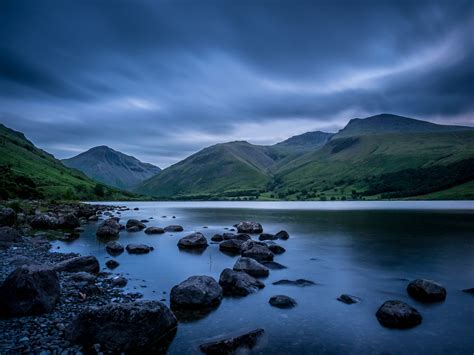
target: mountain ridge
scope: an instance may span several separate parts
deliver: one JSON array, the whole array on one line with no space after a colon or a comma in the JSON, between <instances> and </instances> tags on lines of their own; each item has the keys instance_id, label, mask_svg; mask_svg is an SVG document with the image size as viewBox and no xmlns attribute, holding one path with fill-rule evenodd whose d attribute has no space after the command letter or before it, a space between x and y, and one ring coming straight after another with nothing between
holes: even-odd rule
<instances>
[{"instance_id":1,"label":"mountain ridge","mask_svg":"<svg viewBox=\"0 0 474 355\"><path fill-rule=\"evenodd\" d=\"M125 189L130 189L147 179L161 172L160 168L148 163L143 163L134 157L115 150L105 145L102 145L93 147L88 150L70 158L62 160L63 164L81 171L91 178L114 187Z\"/></svg>"}]
</instances>

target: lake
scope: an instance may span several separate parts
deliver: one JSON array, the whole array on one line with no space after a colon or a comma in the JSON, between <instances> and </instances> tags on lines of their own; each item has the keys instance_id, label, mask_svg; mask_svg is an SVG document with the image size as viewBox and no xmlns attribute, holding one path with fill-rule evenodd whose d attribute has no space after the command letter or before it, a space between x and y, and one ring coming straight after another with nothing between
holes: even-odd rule
<instances>
[{"instance_id":1,"label":"lake","mask_svg":"<svg viewBox=\"0 0 474 355\"><path fill-rule=\"evenodd\" d=\"M241 221L252 220L262 223L265 232L274 233L285 229L290 235L289 240L276 241L287 249L284 254L275 256L275 260L289 268L280 270L270 270L270 276L262 280L267 287L258 292L243 298L225 298L219 307L203 319L179 324L177 334L169 349L169 353L199 353L198 345L214 337L237 333L261 327L265 329L265 335L251 352L264 354L369 353L457 353L472 354L474 350L474 296L460 291L474 286L474 201L444 202L348 202L114 202L106 203L140 209L121 212L121 223L125 224L129 218L151 219L147 226L183 225L185 232L156 235L121 232L119 241L123 244L141 243L153 246L155 250L147 255L130 255L126 252L115 258L121 265L112 271L130 279L126 291L143 293L145 299L165 299L168 306L170 288L193 275L209 275L218 280L222 270L233 266L238 257L228 256L219 251L217 244L212 244L201 254L180 251L176 245L180 237L195 231L202 232L208 239ZM374 314L383 302L391 299L402 300L415 307L423 316L422 325L408 330L393 330L381 327ZM86 255L96 255L103 266L111 258L94 235L100 222L87 224L80 238L72 242L54 241L60 252L76 252ZM434 304L422 304L410 298L406 291L407 282L417 278L432 279L444 285L448 292L446 302ZM272 307L268 304L269 297L279 294L289 295L299 303L294 309L285 310ZM303 278L314 281L317 285L309 287L271 285L275 280ZM361 298L359 303L347 305L336 300L343 292Z\"/></svg>"}]
</instances>

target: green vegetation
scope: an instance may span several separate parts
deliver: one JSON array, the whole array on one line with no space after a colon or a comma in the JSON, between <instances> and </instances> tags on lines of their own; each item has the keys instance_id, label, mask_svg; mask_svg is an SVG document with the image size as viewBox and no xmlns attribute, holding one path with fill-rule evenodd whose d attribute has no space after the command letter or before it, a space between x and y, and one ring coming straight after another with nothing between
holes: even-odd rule
<instances>
[{"instance_id":1,"label":"green vegetation","mask_svg":"<svg viewBox=\"0 0 474 355\"><path fill-rule=\"evenodd\" d=\"M435 198L442 195L429 195L433 192L439 192L473 180L471 167L474 156L474 130L468 127L444 126L392 115L381 115L362 120L352 120L345 128L335 135L303 135L272 146L256 146L243 141L216 145L205 149L163 171L159 175L148 180L138 187L138 192L165 199L198 199L323 200L382 199L424 196ZM472 194L472 184L463 189L452 190L455 198L469 198Z\"/></svg>"},{"instance_id":2,"label":"green vegetation","mask_svg":"<svg viewBox=\"0 0 474 355\"><path fill-rule=\"evenodd\" d=\"M39 198L77 200L98 199L110 200L115 199L128 199L138 196L135 194L122 192L116 189L104 186L102 190L103 194L99 196L94 189L97 183L78 171L65 166L51 155L36 147L21 133L10 129L0 124L0 199L10 199L14 198L33 199Z\"/></svg>"}]
</instances>

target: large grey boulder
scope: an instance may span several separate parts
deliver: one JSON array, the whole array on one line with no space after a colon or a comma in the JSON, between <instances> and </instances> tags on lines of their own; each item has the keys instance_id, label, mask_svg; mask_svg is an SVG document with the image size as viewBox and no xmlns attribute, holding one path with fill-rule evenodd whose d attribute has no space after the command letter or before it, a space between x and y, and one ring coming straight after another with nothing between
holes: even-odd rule
<instances>
[{"instance_id":1,"label":"large grey boulder","mask_svg":"<svg viewBox=\"0 0 474 355\"><path fill-rule=\"evenodd\" d=\"M37 229L56 229L58 226L59 222L58 218L52 215L46 214L38 214L34 216L30 222L31 227Z\"/></svg>"},{"instance_id":2,"label":"large grey boulder","mask_svg":"<svg viewBox=\"0 0 474 355\"><path fill-rule=\"evenodd\" d=\"M177 244L180 249L202 249L207 247L208 245L207 239L205 237L202 233L197 232L186 236L180 239Z\"/></svg>"},{"instance_id":3,"label":"large grey boulder","mask_svg":"<svg viewBox=\"0 0 474 355\"><path fill-rule=\"evenodd\" d=\"M212 341L205 343L200 345L200 349L203 353L208 354L233 354L240 350L248 349L249 350L253 349L257 344L258 340L264 333L263 329L259 328L246 333L240 335Z\"/></svg>"},{"instance_id":4,"label":"large grey boulder","mask_svg":"<svg viewBox=\"0 0 474 355\"><path fill-rule=\"evenodd\" d=\"M422 316L416 309L409 305L401 301L395 300L391 300L385 302L378 310L376 313L376 316L380 324L388 328L392 328L403 329L411 328L421 324L422 320Z\"/></svg>"},{"instance_id":5,"label":"large grey boulder","mask_svg":"<svg viewBox=\"0 0 474 355\"><path fill-rule=\"evenodd\" d=\"M170 302L172 309L206 309L215 307L219 305L222 299L223 292L221 286L217 283L215 279L209 276L192 276L172 288L170 296Z\"/></svg>"},{"instance_id":6,"label":"large grey boulder","mask_svg":"<svg viewBox=\"0 0 474 355\"><path fill-rule=\"evenodd\" d=\"M58 220L58 224L57 227L63 229L68 229L72 230L78 227L80 227L80 222L76 215L71 213L72 214L67 214L59 216Z\"/></svg>"},{"instance_id":7,"label":"large grey boulder","mask_svg":"<svg viewBox=\"0 0 474 355\"><path fill-rule=\"evenodd\" d=\"M107 252L111 255L115 256L120 254L124 252L124 246L120 243L116 241L109 241L106 245L105 247Z\"/></svg>"},{"instance_id":8,"label":"large grey boulder","mask_svg":"<svg viewBox=\"0 0 474 355\"><path fill-rule=\"evenodd\" d=\"M116 353L143 353L164 352L174 336L177 328L177 319L167 306L157 301L141 301L123 304L112 303L98 308L88 308L82 311L67 327L65 333L67 339L71 342L81 344L85 349L89 349L95 344L101 344L101 350Z\"/></svg>"},{"instance_id":9,"label":"large grey boulder","mask_svg":"<svg viewBox=\"0 0 474 355\"><path fill-rule=\"evenodd\" d=\"M95 274L99 273L100 269L99 263L96 257L92 256L80 256L67 259L59 263L54 266L54 270L61 272L81 272L81 271L90 273Z\"/></svg>"},{"instance_id":10,"label":"large grey boulder","mask_svg":"<svg viewBox=\"0 0 474 355\"><path fill-rule=\"evenodd\" d=\"M130 254L145 254L149 253L152 249L152 247L142 244L128 244L126 247L127 252Z\"/></svg>"},{"instance_id":11,"label":"large grey boulder","mask_svg":"<svg viewBox=\"0 0 474 355\"><path fill-rule=\"evenodd\" d=\"M184 230L182 226L178 225L171 225L164 228L165 233L166 232L182 232Z\"/></svg>"},{"instance_id":12,"label":"large grey boulder","mask_svg":"<svg viewBox=\"0 0 474 355\"><path fill-rule=\"evenodd\" d=\"M117 219L115 218L110 218L106 220L99 226L99 227L96 232L96 236L103 239L114 238L118 238L121 227Z\"/></svg>"},{"instance_id":13,"label":"large grey boulder","mask_svg":"<svg viewBox=\"0 0 474 355\"><path fill-rule=\"evenodd\" d=\"M263 229L260 223L249 221L239 222L235 227L236 227L238 232L241 233L246 233L253 234L262 233Z\"/></svg>"},{"instance_id":14,"label":"large grey boulder","mask_svg":"<svg viewBox=\"0 0 474 355\"><path fill-rule=\"evenodd\" d=\"M17 219L17 215L15 211L11 208L0 208L0 227L2 227L6 226L10 227L14 225Z\"/></svg>"},{"instance_id":15,"label":"large grey boulder","mask_svg":"<svg viewBox=\"0 0 474 355\"><path fill-rule=\"evenodd\" d=\"M37 266L31 265L18 268L9 275L0 288L0 314L5 317L14 317L30 315L35 315L49 312L53 310L60 297L60 285L58 275L54 270Z\"/></svg>"},{"instance_id":16,"label":"large grey boulder","mask_svg":"<svg viewBox=\"0 0 474 355\"><path fill-rule=\"evenodd\" d=\"M273 261L274 255L272 251L268 247L265 243L261 242L257 242L249 240L242 245L242 256L252 258L260 262Z\"/></svg>"},{"instance_id":17,"label":"large grey boulder","mask_svg":"<svg viewBox=\"0 0 474 355\"><path fill-rule=\"evenodd\" d=\"M227 239L229 240L225 240L219 244L219 249L220 251L232 254L239 254L241 253L241 249L244 242L242 240L236 239Z\"/></svg>"},{"instance_id":18,"label":"large grey boulder","mask_svg":"<svg viewBox=\"0 0 474 355\"><path fill-rule=\"evenodd\" d=\"M410 296L419 301L428 303L435 302L440 302L445 300L447 292L445 288L440 284L430 280L422 279L418 279L409 283L407 287L407 291Z\"/></svg>"},{"instance_id":19,"label":"large grey boulder","mask_svg":"<svg viewBox=\"0 0 474 355\"><path fill-rule=\"evenodd\" d=\"M257 292L260 289L266 287L263 283L246 273L242 271L237 271L227 268L222 271L220 276L219 283L224 291L224 295L239 296L246 296L249 294Z\"/></svg>"},{"instance_id":20,"label":"large grey boulder","mask_svg":"<svg viewBox=\"0 0 474 355\"><path fill-rule=\"evenodd\" d=\"M147 234L161 234L165 232L163 228L159 227L156 227L152 226L147 228L146 228L144 232Z\"/></svg>"},{"instance_id":21,"label":"large grey boulder","mask_svg":"<svg viewBox=\"0 0 474 355\"><path fill-rule=\"evenodd\" d=\"M240 257L234 265L233 269L236 271L243 271L250 275L254 277L265 277L269 275L269 269L254 259L245 257Z\"/></svg>"},{"instance_id":22,"label":"large grey boulder","mask_svg":"<svg viewBox=\"0 0 474 355\"><path fill-rule=\"evenodd\" d=\"M139 231L146 228L145 224L137 219L129 219L127 222L126 226L125 226L129 232L134 232Z\"/></svg>"}]
</instances>

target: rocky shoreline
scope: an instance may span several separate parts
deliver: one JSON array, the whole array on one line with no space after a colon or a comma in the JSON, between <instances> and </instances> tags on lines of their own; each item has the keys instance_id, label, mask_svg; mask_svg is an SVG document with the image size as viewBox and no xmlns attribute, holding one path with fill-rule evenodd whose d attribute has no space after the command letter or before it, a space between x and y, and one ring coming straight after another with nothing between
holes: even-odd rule
<instances>
[{"instance_id":1,"label":"rocky shoreline","mask_svg":"<svg viewBox=\"0 0 474 355\"><path fill-rule=\"evenodd\" d=\"M98 222L96 236L106 243L104 247L111 256L125 252L137 254L148 253L154 248L139 244L122 245L117 241L120 231L137 232L143 230L148 234L160 234L170 231L182 231L183 227L175 225L162 228L145 226L150 221L130 219L124 226L120 222L120 213L129 208L116 206L73 204L45 204L29 202L19 213L8 207L0 208L0 344L0 353L38 353L46 354L135 352L141 350L164 353L175 336L179 321L198 319L219 306L225 297L245 297L262 289L266 285L258 278L267 277L272 269L286 268L273 259L286 250L275 241L289 239L290 235L285 230L275 234L263 233L263 228L258 222L240 222L223 234L216 234L211 239L211 244L216 244L222 253L239 257L232 268L224 268L218 280L206 275L192 276L173 287L170 293L170 308L158 301L141 301L140 293L125 293L122 288L127 284L127 279L101 270L98 260L92 256L83 256L73 253L59 253L52 251L48 236L55 232L55 238L76 239L82 230L81 224ZM415 327L422 323L422 316L414 307L397 300L387 300L374 315L383 327L403 329ZM202 344L200 350L207 353L231 353L243 346L250 349L256 345L258 338L265 332L262 328L250 332ZM434 281L419 279L408 284L407 292L411 298L424 303L443 302L447 294L446 289ZM203 233L195 232L180 238L176 244L179 249L194 252L211 247ZM290 309L298 306L298 300L279 294L271 297L268 302L273 308ZM316 285L313 281L304 279L290 280L282 279L272 284L305 287ZM360 302L359 297L343 294L337 300L348 305ZM105 264L110 270L119 263L112 258Z\"/></svg>"},{"instance_id":2,"label":"rocky shoreline","mask_svg":"<svg viewBox=\"0 0 474 355\"><path fill-rule=\"evenodd\" d=\"M52 311L47 313L5 318L0 319L0 353L52 353L61 354L86 352L81 345L74 344L65 337L65 329L74 317L84 309L91 307L98 307L113 303L121 304L133 302L142 296L138 294L128 294L114 284L111 274L105 273L91 273L84 271L71 272L63 271L57 273L61 290L59 298ZM4 282L11 273L18 268L38 267L54 268L78 258L79 254L69 253L58 253L53 251L45 233L38 233L26 236L25 232L29 232L26 222L15 222L20 236L10 241L2 240L3 246L0 250L0 282ZM87 270L87 263L81 267ZM24 218L20 214L19 219Z\"/></svg>"}]
</instances>

